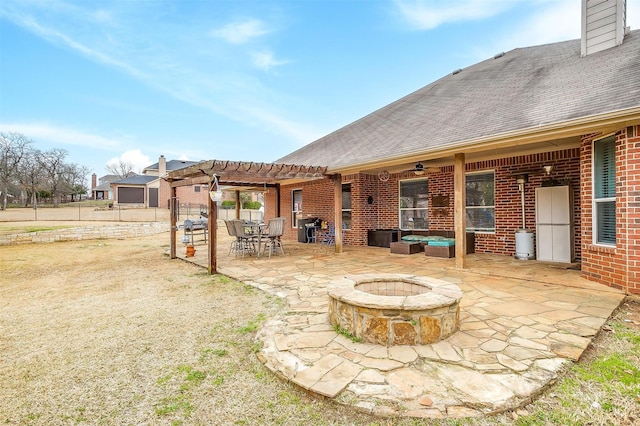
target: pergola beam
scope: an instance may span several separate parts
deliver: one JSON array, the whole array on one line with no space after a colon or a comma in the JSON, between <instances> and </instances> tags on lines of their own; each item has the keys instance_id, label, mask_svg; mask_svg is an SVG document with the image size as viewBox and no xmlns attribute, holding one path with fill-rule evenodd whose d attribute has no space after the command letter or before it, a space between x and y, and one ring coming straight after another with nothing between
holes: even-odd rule
<instances>
[{"instance_id":1,"label":"pergola beam","mask_svg":"<svg viewBox=\"0 0 640 426\"><path fill-rule=\"evenodd\" d=\"M289 180L314 180L324 178L327 170L327 166L312 166L271 163L238 162L232 161L208 160L182 169L169 172L166 179L170 184L172 197L171 208L171 232L170 251L172 259L176 257L176 238L177 222L176 191L178 187L207 184L210 190L219 189L220 186L231 186L276 187L276 215L280 216L280 183ZM215 203L209 199L208 204L208 270L209 274L217 274L217 256L216 252L217 236L217 211ZM236 216L239 216L239 191L236 189ZM336 250L343 248L341 240L337 239ZM218 188L212 188L217 180Z\"/></svg>"}]
</instances>

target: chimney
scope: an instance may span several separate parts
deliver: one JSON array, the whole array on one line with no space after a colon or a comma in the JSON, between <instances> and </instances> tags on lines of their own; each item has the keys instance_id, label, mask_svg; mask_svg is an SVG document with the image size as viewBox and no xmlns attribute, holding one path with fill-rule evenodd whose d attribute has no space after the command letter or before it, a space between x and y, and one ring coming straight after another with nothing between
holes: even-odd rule
<instances>
[{"instance_id":1,"label":"chimney","mask_svg":"<svg viewBox=\"0 0 640 426\"><path fill-rule=\"evenodd\" d=\"M158 176L161 177L165 176L167 172L166 165L166 160L163 154L159 157L158 168Z\"/></svg>"},{"instance_id":2,"label":"chimney","mask_svg":"<svg viewBox=\"0 0 640 426\"><path fill-rule=\"evenodd\" d=\"M584 56L614 47L622 44L624 36L628 30L626 26L626 0L582 0L581 46L581 56Z\"/></svg>"},{"instance_id":3,"label":"chimney","mask_svg":"<svg viewBox=\"0 0 640 426\"><path fill-rule=\"evenodd\" d=\"M92 188L95 188L97 185L97 177L95 173L92 174L91 182Z\"/></svg>"}]
</instances>

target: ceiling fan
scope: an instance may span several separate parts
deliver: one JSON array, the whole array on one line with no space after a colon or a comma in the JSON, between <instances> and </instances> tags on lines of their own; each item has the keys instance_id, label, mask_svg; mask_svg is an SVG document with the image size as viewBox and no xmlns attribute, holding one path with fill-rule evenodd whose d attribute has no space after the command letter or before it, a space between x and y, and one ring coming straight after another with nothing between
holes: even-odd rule
<instances>
[{"instance_id":1,"label":"ceiling fan","mask_svg":"<svg viewBox=\"0 0 640 426\"><path fill-rule=\"evenodd\" d=\"M421 163L423 162L418 162L413 169L408 170L411 171L416 175L419 176L424 174L425 173L436 173L441 171L439 167L426 167Z\"/></svg>"}]
</instances>

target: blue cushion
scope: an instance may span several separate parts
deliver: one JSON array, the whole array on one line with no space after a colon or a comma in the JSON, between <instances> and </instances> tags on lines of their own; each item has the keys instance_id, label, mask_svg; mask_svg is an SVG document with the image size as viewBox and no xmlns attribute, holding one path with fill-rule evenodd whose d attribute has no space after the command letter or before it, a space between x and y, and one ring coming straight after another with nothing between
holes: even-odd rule
<instances>
[{"instance_id":1,"label":"blue cushion","mask_svg":"<svg viewBox=\"0 0 640 426\"><path fill-rule=\"evenodd\" d=\"M452 239L446 238L441 240L429 241L428 245L433 246L454 246L455 244L455 239Z\"/></svg>"}]
</instances>

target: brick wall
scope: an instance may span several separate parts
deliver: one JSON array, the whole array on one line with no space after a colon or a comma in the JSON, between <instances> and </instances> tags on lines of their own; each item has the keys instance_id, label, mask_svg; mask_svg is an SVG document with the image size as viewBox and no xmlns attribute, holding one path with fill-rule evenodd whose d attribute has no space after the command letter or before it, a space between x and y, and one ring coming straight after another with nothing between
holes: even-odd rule
<instances>
[{"instance_id":1,"label":"brick wall","mask_svg":"<svg viewBox=\"0 0 640 426\"><path fill-rule=\"evenodd\" d=\"M544 165L553 165L552 178L568 183L574 189L573 216L575 233L574 238L574 254L577 261L581 259L581 238L579 230L581 221L580 200L580 149L573 149L505 158L467 164L467 172L487 170L495 170L495 213L496 229L495 233L476 233L476 252L510 255L515 254L515 231L523 226L521 196L518 185L515 178L515 174L525 171L534 171L528 175L528 183L524 185L525 203L525 220L526 228L535 231L535 188L541 187L542 182L547 176L541 171Z\"/></svg>"},{"instance_id":2,"label":"brick wall","mask_svg":"<svg viewBox=\"0 0 640 426\"><path fill-rule=\"evenodd\" d=\"M206 206L208 201L208 186L203 184L200 188L200 192L196 192L193 186L178 187L176 192L180 204L201 204ZM168 201L171 196L171 191L169 183L163 180L160 181L158 206L161 208L169 208L169 204Z\"/></svg>"},{"instance_id":3,"label":"brick wall","mask_svg":"<svg viewBox=\"0 0 640 426\"><path fill-rule=\"evenodd\" d=\"M603 135L587 135L583 137L581 147L581 174L582 186L581 190L583 219L582 240L582 251L583 255L582 270L583 277L616 288L622 289L629 293L640 294L640 126L633 126L622 130L616 134L616 246L610 247L593 244L592 198L593 194L592 173L592 148L594 140L600 139Z\"/></svg>"},{"instance_id":4,"label":"brick wall","mask_svg":"<svg viewBox=\"0 0 640 426\"><path fill-rule=\"evenodd\" d=\"M541 186L542 180L546 178L542 171L544 165L553 165L552 177L566 181L574 188L575 257L579 260L581 256L580 215L580 150L576 148L567 150L471 163L466 165L466 172L484 171L495 171L496 233L476 233L476 252L515 255L515 231L522 226L521 197L514 173L525 171L538 171L529 175L529 181L525 186L525 211L527 228L535 230L535 188ZM398 200L399 180L417 178L412 172L390 174L389 181L381 182L376 175L358 174L342 176L343 183L352 183L352 228L345 232L345 245L367 245L367 230L395 228L399 226ZM302 189L304 217L319 217L332 223L334 217L333 208L333 184L329 179L290 186L283 186L281 198L282 214L290 219L291 190ZM428 202L429 229L444 230L454 230L454 209L453 166L445 166L437 173L428 173L424 175L428 182L429 194L448 197L449 207L434 207L430 196ZM293 230L285 237L295 238ZM368 204L368 196L373 197L373 204ZM267 205L272 205L273 199Z\"/></svg>"}]
</instances>

